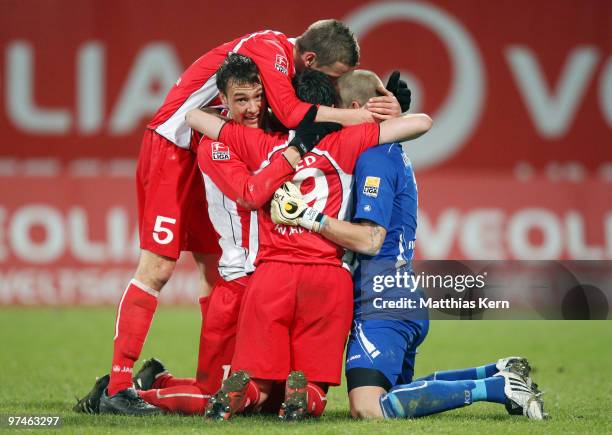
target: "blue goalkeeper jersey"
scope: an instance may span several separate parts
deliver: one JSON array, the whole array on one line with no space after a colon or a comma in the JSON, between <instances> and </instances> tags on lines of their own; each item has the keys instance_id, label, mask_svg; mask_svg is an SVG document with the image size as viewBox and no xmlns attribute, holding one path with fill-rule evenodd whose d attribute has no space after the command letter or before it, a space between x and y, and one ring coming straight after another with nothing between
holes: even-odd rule
<instances>
[{"instance_id":1,"label":"blue goalkeeper jersey","mask_svg":"<svg viewBox=\"0 0 612 435\"><path fill-rule=\"evenodd\" d=\"M366 297L361 290L361 270L364 264L374 264L373 270L387 268L387 273L393 273L395 269L410 270L413 257L416 237L418 200L416 182L411 162L399 143L380 145L369 149L361 154L356 164L353 193L354 209L353 221L369 220L385 228L387 233L380 251L375 257L357 254L359 265L354 273L355 291L355 311L360 312L361 298Z\"/></svg>"}]
</instances>

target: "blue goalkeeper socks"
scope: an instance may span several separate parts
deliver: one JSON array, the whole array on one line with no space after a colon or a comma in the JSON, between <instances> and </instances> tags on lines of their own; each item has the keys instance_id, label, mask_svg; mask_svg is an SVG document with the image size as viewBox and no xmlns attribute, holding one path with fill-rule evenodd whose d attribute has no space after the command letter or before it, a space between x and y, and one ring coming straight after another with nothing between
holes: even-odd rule
<instances>
[{"instance_id":1,"label":"blue goalkeeper socks","mask_svg":"<svg viewBox=\"0 0 612 435\"><path fill-rule=\"evenodd\" d=\"M505 380L502 376L498 376L496 377L490 377L485 379L473 381L474 387L472 390L472 402L483 401L505 404L507 400L504 390Z\"/></svg>"},{"instance_id":2,"label":"blue goalkeeper socks","mask_svg":"<svg viewBox=\"0 0 612 435\"><path fill-rule=\"evenodd\" d=\"M433 414L469 405L476 401L486 401L504 404L507 400L504 391L504 377L492 377L480 380L440 381L416 381L410 384L396 386L380 398L380 402L383 414L387 418L414 418Z\"/></svg>"},{"instance_id":3,"label":"blue goalkeeper socks","mask_svg":"<svg viewBox=\"0 0 612 435\"><path fill-rule=\"evenodd\" d=\"M439 371L435 372L427 376L417 379L418 380L425 380L429 381L436 380L452 381L459 380L471 380L484 379L492 376L498 372L498 370L495 363L482 366L457 370Z\"/></svg>"}]
</instances>

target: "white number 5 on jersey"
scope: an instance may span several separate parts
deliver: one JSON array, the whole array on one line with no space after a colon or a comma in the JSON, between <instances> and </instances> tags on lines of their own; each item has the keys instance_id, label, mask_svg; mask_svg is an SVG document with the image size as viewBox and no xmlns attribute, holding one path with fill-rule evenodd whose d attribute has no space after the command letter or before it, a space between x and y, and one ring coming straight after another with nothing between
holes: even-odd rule
<instances>
[{"instance_id":1,"label":"white number 5 on jersey","mask_svg":"<svg viewBox=\"0 0 612 435\"><path fill-rule=\"evenodd\" d=\"M168 244L174 239L174 235L171 229L163 226L165 224L172 224L172 225L176 223L176 219L171 218L162 216L157 216L153 231L153 237L154 241L158 243L163 245Z\"/></svg>"}]
</instances>

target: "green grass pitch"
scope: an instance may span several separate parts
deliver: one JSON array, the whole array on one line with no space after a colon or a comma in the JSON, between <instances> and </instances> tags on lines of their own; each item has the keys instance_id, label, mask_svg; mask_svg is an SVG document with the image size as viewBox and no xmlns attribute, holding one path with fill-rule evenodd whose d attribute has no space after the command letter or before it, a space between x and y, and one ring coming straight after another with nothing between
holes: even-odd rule
<instances>
[{"instance_id":1,"label":"green grass pitch","mask_svg":"<svg viewBox=\"0 0 612 435\"><path fill-rule=\"evenodd\" d=\"M331 390L325 416L320 420L287 425L271 417L240 417L225 423L205 421L201 418L165 415L148 418L77 415L71 411L75 394L82 395L91 387L96 376L108 370L111 360L114 309L22 309L0 309L0 414L50 414L63 416L62 433L101 433L134 432L186 433L190 432L263 434L292 432L326 434L349 433L546 433L611 433L612 397L610 374L612 355L612 323L605 321L436 321L432 323L429 336L417 357L416 376L424 375L435 370L466 367L492 362L500 357L518 354L529 358L534 368L533 376L545 392L545 407L552 419L542 422L530 421L522 417L508 416L501 405L481 403L435 416L409 421L351 421L348 417L346 392L343 386ZM162 306L158 311L142 357L158 356L177 376L191 376L195 369L200 320L198 307L172 308Z\"/></svg>"}]
</instances>

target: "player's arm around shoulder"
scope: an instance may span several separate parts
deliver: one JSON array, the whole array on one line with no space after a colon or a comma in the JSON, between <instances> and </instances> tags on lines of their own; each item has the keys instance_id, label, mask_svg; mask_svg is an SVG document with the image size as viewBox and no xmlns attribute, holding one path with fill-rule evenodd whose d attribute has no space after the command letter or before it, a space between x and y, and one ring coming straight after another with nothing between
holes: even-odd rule
<instances>
[{"instance_id":1,"label":"player's arm around shoulder","mask_svg":"<svg viewBox=\"0 0 612 435\"><path fill-rule=\"evenodd\" d=\"M218 139L222 128L226 122L226 119L212 111L197 109L193 109L188 111L185 118L188 125L195 130L214 140Z\"/></svg>"},{"instance_id":2,"label":"player's arm around shoulder","mask_svg":"<svg viewBox=\"0 0 612 435\"><path fill-rule=\"evenodd\" d=\"M377 147L366 150L358 159L355 168L354 190L355 198L355 211L351 222L341 221L331 218L323 220L321 234L337 244L358 253L370 256L378 255L384 243L390 223L397 181L398 167L394 164L394 158L386 151L387 147Z\"/></svg>"},{"instance_id":3,"label":"player's arm around shoulder","mask_svg":"<svg viewBox=\"0 0 612 435\"><path fill-rule=\"evenodd\" d=\"M373 117L371 112L365 109L356 109L334 108L320 105L318 108L315 122L334 122L339 123L345 126L357 125L363 123L370 123L375 121L375 118Z\"/></svg>"},{"instance_id":4,"label":"player's arm around shoulder","mask_svg":"<svg viewBox=\"0 0 612 435\"><path fill-rule=\"evenodd\" d=\"M320 234L327 239L338 245L362 254L373 256L377 255L381 248L386 235L386 228L366 218L354 223L341 220L325 215L318 210L310 206L304 201L298 188L289 181L275 192L271 205L271 215L273 223L294 226L300 226Z\"/></svg>"},{"instance_id":5,"label":"player's arm around shoulder","mask_svg":"<svg viewBox=\"0 0 612 435\"><path fill-rule=\"evenodd\" d=\"M427 114L407 114L402 116L383 121L380 125L380 143L385 143L400 142L415 139L428 132L433 127L433 121Z\"/></svg>"},{"instance_id":6,"label":"player's arm around shoulder","mask_svg":"<svg viewBox=\"0 0 612 435\"><path fill-rule=\"evenodd\" d=\"M357 222L351 222L340 220L330 217L326 217L322 224L320 233L329 240L345 248L358 253L371 256L376 256L380 251L386 236L386 228L371 221L365 220Z\"/></svg>"},{"instance_id":7,"label":"player's arm around shoulder","mask_svg":"<svg viewBox=\"0 0 612 435\"><path fill-rule=\"evenodd\" d=\"M326 238L343 247L363 255L374 256L378 255L386 237L387 231L384 225L388 223L388 219L376 210L390 208L382 198L391 198L393 195L383 195L391 188L394 172L387 167L386 154L382 154L373 149L369 149L360 156L355 167L355 184L354 189L358 191L355 203L356 208L361 206L363 193L360 188L363 183L365 189L370 179L377 180L376 191L376 197L367 196L370 212L367 217L355 215L351 222L328 217L323 222L321 233Z\"/></svg>"}]
</instances>

